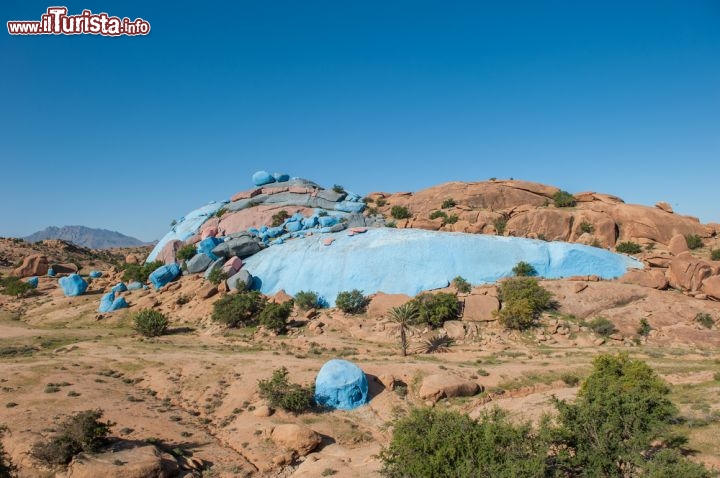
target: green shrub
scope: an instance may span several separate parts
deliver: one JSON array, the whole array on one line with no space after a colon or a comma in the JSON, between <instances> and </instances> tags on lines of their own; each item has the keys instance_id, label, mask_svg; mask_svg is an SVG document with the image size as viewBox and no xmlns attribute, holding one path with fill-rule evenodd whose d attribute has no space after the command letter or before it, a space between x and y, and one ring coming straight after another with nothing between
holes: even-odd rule
<instances>
[{"instance_id":1,"label":"green shrub","mask_svg":"<svg viewBox=\"0 0 720 478\"><path fill-rule=\"evenodd\" d=\"M31 285L17 277L10 276L10 277L0 278L0 292L5 295L17 297L20 297L25 295L33 289Z\"/></svg>"},{"instance_id":2,"label":"green shrub","mask_svg":"<svg viewBox=\"0 0 720 478\"><path fill-rule=\"evenodd\" d=\"M387 204L387 200L381 197L376 199L375 203L378 207L382 207L386 205Z\"/></svg>"},{"instance_id":3,"label":"green shrub","mask_svg":"<svg viewBox=\"0 0 720 478\"><path fill-rule=\"evenodd\" d=\"M502 306L501 310L495 313L502 325L507 328L517 330L522 330L533 326L542 311L550 309L554 306L552 302L552 294L541 286L536 279L528 277L516 277L500 282L498 293Z\"/></svg>"},{"instance_id":4,"label":"green shrub","mask_svg":"<svg viewBox=\"0 0 720 478\"><path fill-rule=\"evenodd\" d=\"M257 316L265 307L268 300L257 291L246 291L225 296L218 300L213 305L212 320L234 327L254 325L257 321Z\"/></svg>"},{"instance_id":5,"label":"green shrub","mask_svg":"<svg viewBox=\"0 0 720 478\"><path fill-rule=\"evenodd\" d=\"M572 207L576 205L576 198L571 194L566 191L561 190L556 192L553 196L553 200L556 207L560 208L567 207Z\"/></svg>"},{"instance_id":6,"label":"green shrub","mask_svg":"<svg viewBox=\"0 0 720 478\"><path fill-rule=\"evenodd\" d=\"M472 288L471 284L465 279L461 276L457 276L452 280L452 284L456 289L460 293L469 293Z\"/></svg>"},{"instance_id":7,"label":"green shrub","mask_svg":"<svg viewBox=\"0 0 720 478\"><path fill-rule=\"evenodd\" d=\"M385 227L390 228L396 228L397 226L395 221L390 221L385 224Z\"/></svg>"},{"instance_id":8,"label":"green shrub","mask_svg":"<svg viewBox=\"0 0 720 478\"><path fill-rule=\"evenodd\" d=\"M366 210L366 214L369 216L374 216L380 213L377 207L368 207Z\"/></svg>"},{"instance_id":9,"label":"green shrub","mask_svg":"<svg viewBox=\"0 0 720 478\"><path fill-rule=\"evenodd\" d=\"M630 241L622 242L616 245L616 251L620 253L631 254L637 254L643 251L640 245L634 242Z\"/></svg>"},{"instance_id":10,"label":"green shrub","mask_svg":"<svg viewBox=\"0 0 720 478\"><path fill-rule=\"evenodd\" d=\"M700 236L696 234L687 234L689 235L685 235L687 246L690 250L692 250L700 248L703 246L703 242Z\"/></svg>"},{"instance_id":11,"label":"green shrub","mask_svg":"<svg viewBox=\"0 0 720 478\"><path fill-rule=\"evenodd\" d=\"M271 227L278 227L282 225L286 219L290 218L290 214L285 210L283 209L278 212L272 216L271 221Z\"/></svg>"},{"instance_id":12,"label":"green shrub","mask_svg":"<svg viewBox=\"0 0 720 478\"><path fill-rule=\"evenodd\" d=\"M646 472L646 476L650 478L712 478L713 474L708 471L702 464L692 462L683 456L682 452L676 449L663 449L653 454L647 464Z\"/></svg>"},{"instance_id":13,"label":"green shrub","mask_svg":"<svg viewBox=\"0 0 720 478\"><path fill-rule=\"evenodd\" d=\"M640 318L640 323L637 330L637 334L644 337L648 336L652 328L646 318Z\"/></svg>"},{"instance_id":14,"label":"green shrub","mask_svg":"<svg viewBox=\"0 0 720 478\"><path fill-rule=\"evenodd\" d=\"M434 220L432 219L440 218L447 219L447 214L443 211L438 210L431 212L429 216L429 219Z\"/></svg>"},{"instance_id":15,"label":"green shrub","mask_svg":"<svg viewBox=\"0 0 720 478\"><path fill-rule=\"evenodd\" d=\"M68 464L74 456L82 452L97 452L106 441L113 423L100 421L103 415L103 410L89 410L75 413L59 425L56 435L47 440L36 443L31 450L32 456L44 463L51 466Z\"/></svg>"},{"instance_id":16,"label":"green shrub","mask_svg":"<svg viewBox=\"0 0 720 478\"><path fill-rule=\"evenodd\" d=\"M712 250L710 254L710 257L712 261L720 261L720 249L714 249L716 250Z\"/></svg>"},{"instance_id":17,"label":"green shrub","mask_svg":"<svg viewBox=\"0 0 720 478\"><path fill-rule=\"evenodd\" d=\"M596 334L605 337L607 337L616 332L616 329L613 322L604 317L596 317L586 325Z\"/></svg>"},{"instance_id":18,"label":"green shrub","mask_svg":"<svg viewBox=\"0 0 720 478\"><path fill-rule=\"evenodd\" d=\"M520 261L513 267L512 272L516 275L514 276L523 277L533 276L537 275L536 269L530 264L523 261Z\"/></svg>"},{"instance_id":19,"label":"green shrub","mask_svg":"<svg viewBox=\"0 0 720 478\"><path fill-rule=\"evenodd\" d=\"M497 235L503 235L505 231L507 224L507 219L504 217L498 217L500 218L496 218L493 222L494 227L496 231Z\"/></svg>"},{"instance_id":20,"label":"green shrub","mask_svg":"<svg viewBox=\"0 0 720 478\"><path fill-rule=\"evenodd\" d=\"M123 281L128 282L136 281L142 283L147 282L149 275L165 263L161 261L153 261L153 262L141 264L125 264L121 267L124 269L123 276Z\"/></svg>"},{"instance_id":21,"label":"green shrub","mask_svg":"<svg viewBox=\"0 0 720 478\"><path fill-rule=\"evenodd\" d=\"M150 309L138 311L133 317L134 329L146 337L155 337L163 335L167 330L169 323L169 321L165 315L158 311Z\"/></svg>"},{"instance_id":22,"label":"green shrub","mask_svg":"<svg viewBox=\"0 0 720 478\"><path fill-rule=\"evenodd\" d=\"M448 198L443 201L443 202L441 206L442 209L447 209L455 207L457 205L456 201L452 198Z\"/></svg>"},{"instance_id":23,"label":"green shrub","mask_svg":"<svg viewBox=\"0 0 720 478\"><path fill-rule=\"evenodd\" d=\"M695 317L695 322L708 329L712 328L714 325L714 321L709 313L698 313Z\"/></svg>"},{"instance_id":24,"label":"green shrub","mask_svg":"<svg viewBox=\"0 0 720 478\"><path fill-rule=\"evenodd\" d=\"M227 274L221 267L217 267L212 269L208 275L207 280L213 284L218 285L229 278Z\"/></svg>"},{"instance_id":25,"label":"green shrub","mask_svg":"<svg viewBox=\"0 0 720 478\"><path fill-rule=\"evenodd\" d=\"M337 294L336 302L336 307L343 311L344 313L357 314L364 312L369 302L368 298L363 295L362 291L355 289L351 291L343 291Z\"/></svg>"},{"instance_id":26,"label":"green shrub","mask_svg":"<svg viewBox=\"0 0 720 478\"><path fill-rule=\"evenodd\" d=\"M441 327L445 321L457 319L461 311L461 304L456 295L451 293L441 293L430 294L432 293L423 293L414 298L411 302L418 311L418 321L419 323L428 325L433 328Z\"/></svg>"},{"instance_id":27,"label":"green shrub","mask_svg":"<svg viewBox=\"0 0 720 478\"><path fill-rule=\"evenodd\" d=\"M176 256L177 259L187 261L193 258L197 254L197 250L195 245L191 244L188 244L183 246L177 251Z\"/></svg>"},{"instance_id":28,"label":"green shrub","mask_svg":"<svg viewBox=\"0 0 720 478\"><path fill-rule=\"evenodd\" d=\"M374 203L374 199L368 196L367 196L363 198L363 203L368 204Z\"/></svg>"},{"instance_id":29,"label":"green shrub","mask_svg":"<svg viewBox=\"0 0 720 478\"><path fill-rule=\"evenodd\" d=\"M293 305L293 301L289 300L281 304L273 302L267 304L259 314L258 318L260 325L279 334L284 334L287 330L287 320L292 310Z\"/></svg>"},{"instance_id":30,"label":"green shrub","mask_svg":"<svg viewBox=\"0 0 720 478\"><path fill-rule=\"evenodd\" d=\"M226 207L222 207L216 211L215 216L219 218L223 216L228 210Z\"/></svg>"},{"instance_id":31,"label":"green shrub","mask_svg":"<svg viewBox=\"0 0 720 478\"><path fill-rule=\"evenodd\" d=\"M0 477L5 478L14 478L16 475L17 468L15 467L10 458L5 451L2 443L0 440ZM8 429L4 425L0 425L0 439Z\"/></svg>"},{"instance_id":32,"label":"green shrub","mask_svg":"<svg viewBox=\"0 0 720 478\"><path fill-rule=\"evenodd\" d=\"M343 186L338 184L334 184L332 188L333 191L339 194L342 194L346 192Z\"/></svg>"},{"instance_id":33,"label":"green shrub","mask_svg":"<svg viewBox=\"0 0 720 478\"><path fill-rule=\"evenodd\" d=\"M579 228L582 233L586 233L591 234L594 232L594 227L591 223L584 221L582 223L581 221Z\"/></svg>"},{"instance_id":34,"label":"green shrub","mask_svg":"<svg viewBox=\"0 0 720 478\"><path fill-rule=\"evenodd\" d=\"M542 476L545 465L545 443L534 434L529 424L514 425L508 419L506 413L497 408L485 413L476 422L461 412L429 408L416 408L395 423L391 443L379 454L383 464L382 475L393 478L418 477L486 477L500 478Z\"/></svg>"},{"instance_id":35,"label":"green shrub","mask_svg":"<svg viewBox=\"0 0 720 478\"><path fill-rule=\"evenodd\" d=\"M444 224L454 224L459 220L459 216L455 214L451 214L444 220Z\"/></svg>"},{"instance_id":36,"label":"green shrub","mask_svg":"<svg viewBox=\"0 0 720 478\"><path fill-rule=\"evenodd\" d=\"M402 219L407 219L412 217L412 215L407 207L403 206L393 206L391 209L391 216L395 219L399 220Z\"/></svg>"},{"instance_id":37,"label":"green shrub","mask_svg":"<svg viewBox=\"0 0 720 478\"><path fill-rule=\"evenodd\" d=\"M258 380L259 396L268 401L269 406L282 409L289 412L296 413L301 413L310 409L313 405L314 390L312 386L306 387L294 383L290 383L288 379L289 371L284 367L275 370L269 380Z\"/></svg>"},{"instance_id":38,"label":"green shrub","mask_svg":"<svg viewBox=\"0 0 720 478\"><path fill-rule=\"evenodd\" d=\"M294 303L302 310L307 310L319 307L319 297L317 293L310 291L299 291L294 297Z\"/></svg>"},{"instance_id":39,"label":"green shrub","mask_svg":"<svg viewBox=\"0 0 720 478\"><path fill-rule=\"evenodd\" d=\"M561 380L567 385L571 387L575 387L580 381L580 379L577 375L570 373L565 373L561 376Z\"/></svg>"}]
</instances>

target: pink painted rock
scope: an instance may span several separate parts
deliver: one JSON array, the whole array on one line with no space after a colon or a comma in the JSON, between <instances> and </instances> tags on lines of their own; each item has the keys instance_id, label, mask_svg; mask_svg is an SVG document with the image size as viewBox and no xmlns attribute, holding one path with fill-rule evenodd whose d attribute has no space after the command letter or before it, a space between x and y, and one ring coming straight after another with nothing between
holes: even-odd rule
<instances>
[{"instance_id":1,"label":"pink painted rock","mask_svg":"<svg viewBox=\"0 0 720 478\"><path fill-rule=\"evenodd\" d=\"M354 227L350 229L350 231L356 234L366 233L367 229L366 227Z\"/></svg>"},{"instance_id":2,"label":"pink painted rock","mask_svg":"<svg viewBox=\"0 0 720 478\"><path fill-rule=\"evenodd\" d=\"M256 188L250 190L242 191L237 193L231 197L231 201L233 202L244 199L249 199L258 195L262 193L262 188Z\"/></svg>"},{"instance_id":3,"label":"pink painted rock","mask_svg":"<svg viewBox=\"0 0 720 478\"><path fill-rule=\"evenodd\" d=\"M218 231L222 235L228 235L234 233L246 231L252 227L258 228L272 223L272 216L281 210L285 210L288 214L292 215L297 212L301 213L304 217L311 216L315 211L311 208L274 204L272 205L261 205L239 211L232 213L226 213L220 219Z\"/></svg>"},{"instance_id":4,"label":"pink painted rock","mask_svg":"<svg viewBox=\"0 0 720 478\"><path fill-rule=\"evenodd\" d=\"M200 235L199 234L195 234L184 241L184 244L188 245L192 245L197 243L201 241L202 239Z\"/></svg>"},{"instance_id":5,"label":"pink painted rock","mask_svg":"<svg viewBox=\"0 0 720 478\"><path fill-rule=\"evenodd\" d=\"M205 239L209 237L215 237L218 233L218 231L216 227L208 227L204 229L203 230L201 234L201 239Z\"/></svg>"},{"instance_id":6,"label":"pink painted rock","mask_svg":"<svg viewBox=\"0 0 720 478\"><path fill-rule=\"evenodd\" d=\"M233 257L224 264L222 269L225 273L229 275L233 275L242 268L243 264L242 260L238 257Z\"/></svg>"},{"instance_id":7,"label":"pink painted rock","mask_svg":"<svg viewBox=\"0 0 720 478\"><path fill-rule=\"evenodd\" d=\"M323 240L323 244L326 246L330 246L335 240L334 238L326 238Z\"/></svg>"},{"instance_id":8,"label":"pink painted rock","mask_svg":"<svg viewBox=\"0 0 720 478\"><path fill-rule=\"evenodd\" d=\"M168 242L161 250L157 256L155 260L163 262L165 264L171 264L176 262L176 255L179 249L184 245L183 241L175 240Z\"/></svg>"}]
</instances>

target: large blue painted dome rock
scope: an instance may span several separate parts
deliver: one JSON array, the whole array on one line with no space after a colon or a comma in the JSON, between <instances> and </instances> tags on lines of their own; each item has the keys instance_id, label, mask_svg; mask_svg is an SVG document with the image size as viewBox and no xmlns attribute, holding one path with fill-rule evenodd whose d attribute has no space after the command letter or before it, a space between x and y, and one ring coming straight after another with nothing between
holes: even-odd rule
<instances>
[{"instance_id":1,"label":"large blue painted dome rock","mask_svg":"<svg viewBox=\"0 0 720 478\"><path fill-rule=\"evenodd\" d=\"M339 359L334 359L325 363L318 373L315 386L315 400L319 405L333 409L351 410L368 402L368 383L365 374L358 366L351 362Z\"/></svg>"},{"instance_id":2,"label":"large blue painted dome rock","mask_svg":"<svg viewBox=\"0 0 720 478\"><path fill-rule=\"evenodd\" d=\"M459 274L473 284L491 283L512 274L512 269L517 262L524 261L534 266L539 275L548 278L559 278L580 275L595 275L608 279L622 276L629 268L642 268L642 264L633 258L598 248L571 243L460 233L439 232L410 229L379 228L369 230L363 234L350 235L345 231L334 234L315 235L272 246L246 259L245 267L256 279L262 293L271 294L283 290L292 295L303 290L314 290L333 306L337 293L345 290L360 289L366 294L378 292L407 294L413 296L423 291L445 287ZM328 246L328 237L335 240Z\"/></svg>"}]
</instances>

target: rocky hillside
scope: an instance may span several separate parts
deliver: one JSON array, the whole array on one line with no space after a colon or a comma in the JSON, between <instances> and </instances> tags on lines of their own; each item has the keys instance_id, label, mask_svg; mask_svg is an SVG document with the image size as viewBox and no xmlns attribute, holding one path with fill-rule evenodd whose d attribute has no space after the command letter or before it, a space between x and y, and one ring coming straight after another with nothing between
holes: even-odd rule
<instances>
[{"instance_id":1,"label":"rocky hillside","mask_svg":"<svg viewBox=\"0 0 720 478\"><path fill-rule=\"evenodd\" d=\"M103 229L90 228L83 226L67 226L59 227L51 226L25 237L24 240L32 243L50 239L58 239L91 249L104 249L128 247L136 247L146 245L143 241L117 232Z\"/></svg>"}]
</instances>

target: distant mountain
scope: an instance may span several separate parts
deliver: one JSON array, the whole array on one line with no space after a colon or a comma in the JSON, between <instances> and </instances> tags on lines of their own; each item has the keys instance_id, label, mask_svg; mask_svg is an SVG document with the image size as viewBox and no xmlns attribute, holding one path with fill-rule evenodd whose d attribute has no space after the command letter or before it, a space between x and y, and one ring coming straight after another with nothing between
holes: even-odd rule
<instances>
[{"instance_id":1,"label":"distant mountain","mask_svg":"<svg viewBox=\"0 0 720 478\"><path fill-rule=\"evenodd\" d=\"M72 226L56 227L52 226L37 232L23 238L28 242L37 242L49 239L59 239L93 249L103 249L121 247L133 247L146 245L146 243L138 239L110 230L90 228L82 226Z\"/></svg>"}]
</instances>

